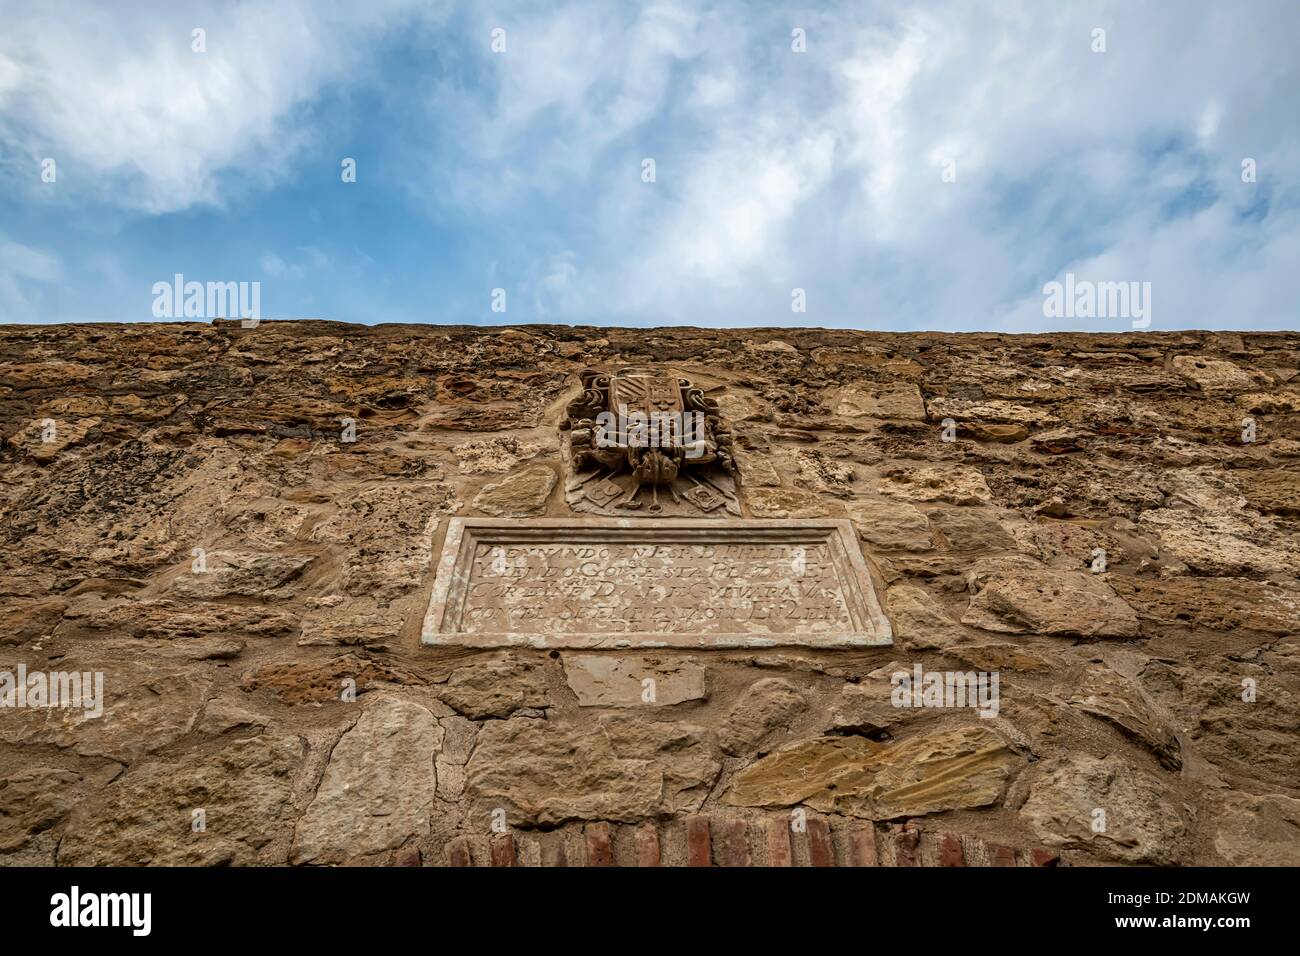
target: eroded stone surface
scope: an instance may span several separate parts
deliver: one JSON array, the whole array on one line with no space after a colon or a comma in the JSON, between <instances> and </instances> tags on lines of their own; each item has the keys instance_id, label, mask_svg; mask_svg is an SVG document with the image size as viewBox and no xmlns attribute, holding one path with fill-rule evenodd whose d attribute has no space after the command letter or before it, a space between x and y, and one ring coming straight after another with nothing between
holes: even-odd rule
<instances>
[{"instance_id":1,"label":"eroded stone surface","mask_svg":"<svg viewBox=\"0 0 1300 956\"><path fill-rule=\"evenodd\" d=\"M962 623L985 630L1007 633L1030 633L1108 637L1131 637L1139 633L1136 613L1098 576L1085 573L1023 568L992 575L971 601Z\"/></svg>"},{"instance_id":2,"label":"eroded stone surface","mask_svg":"<svg viewBox=\"0 0 1300 956\"><path fill-rule=\"evenodd\" d=\"M703 699L706 695L705 668L694 660L666 661L650 656L627 657L606 655L584 655L566 654L563 659L566 680L582 707L618 707L669 706L687 701Z\"/></svg>"},{"instance_id":3,"label":"eroded stone surface","mask_svg":"<svg viewBox=\"0 0 1300 956\"><path fill-rule=\"evenodd\" d=\"M596 733L551 721L522 718L487 723L480 732L468 766L467 795L477 812L486 814L503 807L511 826L553 824L573 819L630 821L698 809L720 770L716 744L704 728L685 723L655 722L633 717L621 718L599 717Z\"/></svg>"},{"instance_id":4,"label":"eroded stone surface","mask_svg":"<svg viewBox=\"0 0 1300 956\"><path fill-rule=\"evenodd\" d=\"M918 734L895 743L880 744L862 737L824 737L791 744L762 759L736 776L724 801L737 806L791 806L803 803L820 810L874 819L888 819L987 806L999 801L1011 776L1023 762L995 732L977 725Z\"/></svg>"},{"instance_id":5,"label":"eroded stone surface","mask_svg":"<svg viewBox=\"0 0 1300 956\"><path fill-rule=\"evenodd\" d=\"M454 671L444 686L437 689L440 698L458 712L475 720L488 717L506 718L518 710L526 708L539 709L550 706L550 698L543 669L537 664L512 658L467 665Z\"/></svg>"},{"instance_id":6,"label":"eroded stone surface","mask_svg":"<svg viewBox=\"0 0 1300 956\"><path fill-rule=\"evenodd\" d=\"M1089 667L1078 689L1070 698L1071 702L1085 712L1113 725L1122 732L1136 739L1155 754L1162 764L1174 771L1182 767L1181 745L1172 729L1164 719L1157 714L1138 685L1107 667L1098 665Z\"/></svg>"},{"instance_id":7,"label":"eroded stone surface","mask_svg":"<svg viewBox=\"0 0 1300 956\"><path fill-rule=\"evenodd\" d=\"M535 466L517 475L487 485L473 500L473 507L490 515L516 517L542 514L548 497L556 482L555 472L549 467Z\"/></svg>"},{"instance_id":8,"label":"eroded stone surface","mask_svg":"<svg viewBox=\"0 0 1300 956\"><path fill-rule=\"evenodd\" d=\"M81 803L70 820L58 851L58 863L82 866L127 865L177 866L192 865L264 865L284 862L287 854L287 833L293 822L292 785L304 752L299 738L277 735L238 741L210 755L195 753L173 760L148 763L127 773L96 799ZM205 810L205 829L198 833L193 827L195 809Z\"/></svg>"},{"instance_id":9,"label":"eroded stone surface","mask_svg":"<svg viewBox=\"0 0 1300 956\"><path fill-rule=\"evenodd\" d=\"M1180 861L1182 840L1188 829L1184 810L1171 798L1159 779L1133 767L1115 754L1103 759L1083 754L1053 759L1041 768L1020 814L1048 846L1086 848L1104 858L1127 862L1171 865ZM1104 820L1098 826L1097 810L1104 812Z\"/></svg>"},{"instance_id":10,"label":"eroded stone surface","mask_svg":"<svg viewBox=\"0 0 1300 956\"><path fill-rule=\"evenodd\" d=\"M733 707L721 728L720 739L724 752L731 754L741 754L754 749L773 733L783 728L787 730L791 721L807 708L807 700L791 682L777 678L766 678L751 685Z\"/></svg>"},{"instance_id":11,"label":"eroded stone surface","mask_svg":"<svg viewBox=\"0 0 1300 956\"><path fill-rule=\"evenodd\" d=\"M1214 841L1215 849L1229 865L1254 866L1300 866L1300 800L1279 794L1257 796L1247 793L1234 792L1223 795L1216 809L1217 832Z\"/></svg>"},{"instance_id":12,"label":"eroded stone surface","mask_svg":"<svg viewBox=\"0 0 1300 956\"><path fill-rule=\"evenodd\" d=\"M428 814L436 787L434 756L445 734L430 712L417 704L382 698L370 703L354 726L345 732L330 754L330 761L313 801L296 827L292 856L294 863L339 863L352 857L394 849L428 832Z\"/></svg>"}]
</instances>

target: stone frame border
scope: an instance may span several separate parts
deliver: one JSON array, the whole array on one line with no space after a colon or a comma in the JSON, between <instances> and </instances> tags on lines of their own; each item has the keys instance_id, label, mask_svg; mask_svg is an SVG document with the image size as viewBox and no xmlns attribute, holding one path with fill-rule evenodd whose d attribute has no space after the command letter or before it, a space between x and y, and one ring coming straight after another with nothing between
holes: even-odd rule
<instances>
[{"instance_id":1,"label":"stone frame border","mask_svg":"<svg viewBox=\"0 0 1300 956\"><path fill-rule=\"evenodd\" d=\"M842 518L756 520L744 519L711 520L695 519L581 518L501 519L450 517L420 640L424 645L475 648L528 647L546 649L684 649L785 647L831 648L892 646L892 628L884 613L851 520ZM657 538L675 542L730 543L829 543L833 564L853 627L850 632L768 634L738 633L691 636L658 632L474 633L444 629L449 622L459 622L465 603L475 544L515 544L552 540L565 531L578 540L608 541L623 538L638 541Z\"/></svg>"}]
</instances>

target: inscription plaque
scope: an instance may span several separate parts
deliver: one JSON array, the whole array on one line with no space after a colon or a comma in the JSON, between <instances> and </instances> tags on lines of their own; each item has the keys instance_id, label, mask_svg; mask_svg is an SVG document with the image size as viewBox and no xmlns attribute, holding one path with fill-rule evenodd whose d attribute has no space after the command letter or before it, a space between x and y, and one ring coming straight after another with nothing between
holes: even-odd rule
<instances>
[{"instance_id":1,"label":"inscription plaque","mask_svg":"<svg viewBox=\"0 0 1300 956\"><path fill-rule=\"evenodd\" d=\"M851 524L847 519L758 520L606 519L591 518L514 520L451 518L421 636L425 644L476 647L527 646L549 648L684 648L788 646L837 647L892 644L890 625L883 614Z\"/></svg>"}]
</instances>

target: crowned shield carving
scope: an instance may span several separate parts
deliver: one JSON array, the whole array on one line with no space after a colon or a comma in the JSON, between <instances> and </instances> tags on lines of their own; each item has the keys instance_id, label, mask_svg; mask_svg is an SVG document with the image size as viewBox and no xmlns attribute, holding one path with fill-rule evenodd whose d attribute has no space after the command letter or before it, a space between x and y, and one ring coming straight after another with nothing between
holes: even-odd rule
<instances>
[{"instance_id":1,"label":"crowned shield carving","mask_svg":"<svg viewBox=\"0 0 1300 956\"><path fill-rule=\"evenodd\" d=\"M610 373L588 368L581 374L582 394L569 404L561 428L566 438L566 500L575 511L615 516L732 517L741 515L737 492L739 474L733 453L731 433L719 414L718 405L687 379L662 366L625 367Z\"/></svg>"}]
</instances>

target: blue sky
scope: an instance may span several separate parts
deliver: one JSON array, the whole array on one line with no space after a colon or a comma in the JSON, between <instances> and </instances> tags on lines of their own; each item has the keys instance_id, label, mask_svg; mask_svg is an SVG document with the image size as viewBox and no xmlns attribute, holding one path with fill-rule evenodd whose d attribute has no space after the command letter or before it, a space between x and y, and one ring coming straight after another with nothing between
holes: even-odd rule
<instances>
[{"instance_id":1,"label":"blue sky","mask_svg":"<svg viewBox=\"0 0 1300 956\"><path fill-rule=\"evenodd\" d=\"M750 325L959 330L1128 330L1124 317L1045 318L1043 286L1070 273L1090 282L1151 282L1151 328L1300 329L1300 4L1292 2L864 3L472 3L35 3L0 1L0 322L152 321L153 285L182 272L187 280L261 282L262 317L378 322ZM355 158L358 181L343 183L340 163ZM804 289L806 312L792 312L792 290ZM491 311L496 288L505 289L506 312ZM1242 182L1243 160L1254 160L1256 181ZM44 160L55 160L56 181L43 181ZM205 30L205 52L194 51L193 30ZM643 181L645 159L655 160L654 182Z\"/></svg>"}]
</instances>

